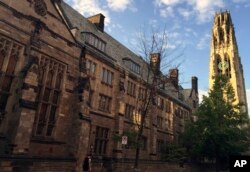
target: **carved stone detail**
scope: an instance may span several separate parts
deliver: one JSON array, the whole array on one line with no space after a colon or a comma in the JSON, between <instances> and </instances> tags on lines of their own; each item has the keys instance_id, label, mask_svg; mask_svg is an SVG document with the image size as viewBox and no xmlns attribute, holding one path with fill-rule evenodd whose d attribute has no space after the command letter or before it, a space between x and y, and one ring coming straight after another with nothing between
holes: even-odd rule
<instances>
[{"instance_id":1,"label":"carved stone detail","mask_svg":"<svg viewBox=\"0 0 250 172\"><path fill-rule=\"evenodd\" d=\"M34 0L34 8L35 12L39 15L44 16L47 14L47 7L45 2L43 1L45 0Z\"/></svg>"}]
</instances>

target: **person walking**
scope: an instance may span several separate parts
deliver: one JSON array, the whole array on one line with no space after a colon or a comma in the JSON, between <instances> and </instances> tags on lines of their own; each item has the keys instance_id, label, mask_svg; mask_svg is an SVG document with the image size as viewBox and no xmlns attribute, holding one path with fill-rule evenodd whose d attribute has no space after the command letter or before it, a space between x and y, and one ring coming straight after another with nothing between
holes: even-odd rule
<instances>
[{"instance_id":1,"label":"person walking","mask_svg":"<svg viewBox=\"0 0 250 172\"><path fill-rule=\"evenodd\" d=\"M84 158L83 165L83 172L91 172L91 157L92 156L88 155Z\"/></svg>"}]
</instances>

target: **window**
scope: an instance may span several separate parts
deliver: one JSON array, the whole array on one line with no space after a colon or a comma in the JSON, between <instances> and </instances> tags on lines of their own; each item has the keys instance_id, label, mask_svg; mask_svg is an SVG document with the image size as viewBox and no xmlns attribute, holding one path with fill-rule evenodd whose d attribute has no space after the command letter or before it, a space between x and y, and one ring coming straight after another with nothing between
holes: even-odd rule
<instances>
[{"instance_id":1,"label":"window","mask_svg":"<svg viewBox=\"0 0 250 172\"><path fill-rule=\"evenodd\" d=\"M35 119L34 126L33 134L35 135L42 136L52 136L53 130L55 126L56 120L56 115L58 111L59 105L62 89L62 83L64 76L66 65L59 62L53 59L48 57L42 56L39 60L39 64L38 87L38 91L37 98L38 106Z\"/></svg>"},{"instance_id":2,"label":"window","mask_svg":"<svg viewBox=\"0 0 250 172\"><path fill-rule=\"evenodd\" d=\"M105 128L97 126L96 129L95 138L94 153L100 155L105 155L107 151L108 141L109 129L107 128Z\"/></svg>"},{"instance_id":3,"label":"window","mask_svg":"<svg viewBox=\"0 0 250 172\"><path fill-rule=\"evenodd\" d=\"M131 105L127 104L126 103L125 112L125 118L132 120L133 120L134 113L135 107Z\"/></svg>"},{"instance_id":4,"label":"window","mask_svg":"<svg viewBox=\"0 0 250 172\"><path fill-rule=\"evenodd\" d=\"M225 54L225 59L224 63L225 71L225 75L229 78L231 78L231 65L230 61L229 56L228 54Z\"/></svg>"},{"instance_id":5,"label":"window","mask_svg":"<svg viewBox=\"0 0 250 172\"><path fill-rule=\"evenodd\" d=\"M146 96L146 89L140 87L139 89L139 93L138 96L139 100L145 100Z\"/></svg>"},{"instance_id":6,"label":"window","mask_svg":"<svg viewBox=\"0 0 250 172\"><path fill-rule=\"evenodd\" d=\"M99 110L103 111L104 112L110 112L110 107L111 109L110 105L111 107L111 98L102 94L100 94L99 97Z\"/></svg>"},{"instance_id":7,"label":"window","mask_svg":"<svg viewBox=\"0 0 250 172\"><path fill-rule=\"evenodd\" d=\"M131 71L132 71L138 74L140 73L140 66L136 63L132 61L130 61L130 66L129 66Z\"/></svg>"},{"instance_id":8,"label":"window","mask_svg":"<svg viewBox=\"0 0 250 172\"><path fill-rule=\"evenodd\" d=\"M147 137L143 136L142 135L141 142L141 149L143 150L147 150Z\"/></svg>"},{"instance_id":9,"label":"window","mask_svg":"<svg viewBox=\"0 0 250 172\"><path fill-rule=\"evenodd\" d=\"M189 120L189 112L188 111L184 111L184 118L185 120Z\"/></svg>"},{"instance_id":10,"label":"window","mask_svg":"<svg viewBox=\"0 0 250 172\"><path fill-rule=\"evenodd\" d=\"M161 153L163 148L164 148L164 141L159 139L157 141L157 152L160 153Z\"/></svg>"},{"instance_id":11,"label":"window","mask_svg":"<svg viewBox=\"0 0 250 172\"><path fill-rule=\"evenodd\" d=\"M161 129L163 128L163 118L159 116L157 116L157 127Z\"/></svg>"},{"instance_id":12,"label":"window","mask_svg":"<svg viewBox=\"0 0 250 172\"><path fill-rule=\"evenodd\" d=\"M106 42L105 42L99 38L95 35L91 33L87 32L83 32L85 33L82 33L82 37L86 42L87 43L104 52L105 52L106 44Z\"/></svg>"},{"instance_id":13,"label":"window","mask_svg":"<svg viewBox=\"0 0 250 172\"><path fill-rule=\"evenodd\" d=\"M197 104L195 100L193 100L193 108L196 108L197 106Z\"/></svg>"},{"instance_id":14,"label":"window","mask_svg":"<svg viewBox=\"0 0 250 172\"><path fill-rule=\"evenodd\" d=\"M1 36L0 37L0 126L1 124L1 123L4 118L5 114L5 110L9 96L10 95L12 82L15 76L15 70L18 59L20 55L20 52L22 48L21 46L15 43L14 43L7 39Z\"/></svg>"},{"instance_id":15,"label":"window","mask_svg":"<svg viewBox=\"0 0 250 172\"><path fill-rule=\"evenodd\" d=\"M128 95L135 97L136 95L136 84L135 84L130 81L128 81L127 92Z\"/></svg>"},{"instance_id":16,"label":"window","mask_svg":"<svg viewBox=\"0 0 250 172\"><path fill-rule=\"evenodd\" d=\"M164 106L164 101L161 97L157 97L157 107L163 110Z\"/></svg>"},{"instance_id":17,"label":"window","mask_svg":"<svg viewBox=\"0 0 250 172\"><path fill-rule=\"evenodd\" d=\"M113 73L107 69L105 68L103 68L102 73L102 82L106 84L111 86L112 84L113 77Z\"/></svg>"},{"instance_id":18,"label":"window","mask_svg":"<svg viewBox=\"0 0 250 172\"><path fill-rule=\"evenodd\" d=\"M96 63L94 63L94 62L90 60L86 60L86 68L90 75L94 75L96 70Z\"/></svg>"},{"instance_id":19,"label":"window","mask_svg":"<svg viewBox=\"0 0 250 172\"><path fill-rule=\"evenodd\" d=\"M222 66L220 54L219 56L217 53L216 58L216 62L217 74L220 75L222 74Z\"/></svg>"},{"instance_id":20,"label":"window","mask_svg":"<svg viewBox=\"0 0 250 172\"><path fill-rule=\"evenodd\" d=\"M166 111L167 113L171 113L171 102L167 100L166 103Z\"/></svg>"}]
</instances>

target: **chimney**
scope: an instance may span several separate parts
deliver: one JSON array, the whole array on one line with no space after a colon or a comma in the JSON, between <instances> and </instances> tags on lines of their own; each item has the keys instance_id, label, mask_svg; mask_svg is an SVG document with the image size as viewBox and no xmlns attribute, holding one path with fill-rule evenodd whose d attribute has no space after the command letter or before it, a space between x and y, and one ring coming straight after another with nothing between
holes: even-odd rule
<instances>
[{"instance_id":1,"label":"chimney","mask_svg":"<svg viewBox=\"0 0 250 172\"><path fill-rule=\"evenodd\" d=\"M161 61L160 57L160 53L153 53L151 54L150 55L150 66L156 76L157 75L160 73L160 61Z\"/></svg>"},{"instance_id":2,"label":"chimney","mask_svg":"<svg viewBox=\"0 0 250 172\"><path fill-rule=\"evenodd\" d=\"M175 87L176 88L178 88L179 83L178 82L178 78L179 72L178 74L178 69L171 69L170 68L169 73L170 80Z\"/></svg>"},{"instance_id":3,"label":"chimney","mask_svg":"<svg viewBox=\"0 0 250 172\"><path fill-rule=\"evenodd\" d=\"M195 93L198 93L198 78L196 76L192 76L192 89L196 90L195 91Z\"/></svg>"},{"instance_id":4,"label":"chimney","mask_svg":"<svg viewBox=\"0 0 250 172\"><path fill-rule=\"evenodd\" d=\"M104 15L100 13L101 14L99 14L89 17L88 18L89 21L96 25L96 26L102 33L104 30L104 22L105 16Z\"/></svg>"}]
</instances>

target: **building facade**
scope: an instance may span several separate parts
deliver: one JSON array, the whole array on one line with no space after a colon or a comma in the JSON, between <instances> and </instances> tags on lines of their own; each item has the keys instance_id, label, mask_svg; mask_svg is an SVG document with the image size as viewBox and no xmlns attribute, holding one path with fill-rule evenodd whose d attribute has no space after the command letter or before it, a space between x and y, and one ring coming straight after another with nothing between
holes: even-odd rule
<instances>
[{"instance_id":1,"label":"building facade","mask_svg":"<svg viewBox=\"0 0 250 172\"><path fill-rule=\"evenodd\" d=\"M21 3L15 3L11 0L0 0L0 7L0 137L0 168L6 171L49 171L80 171L84 157L88 154L92 154L94 162L101 162L105 160L126 158L133 159L135 152L130 141L127 146L123 147L120 140L114 139L115 136L121 136L130 131L136 131L140 122L145 100L147 100L151 86L154 81L153 73L148 63L113 38L104 31L104 16L100 14L87 18L81 15L61 0L26 0ZM198 104L197 78L193 76L191 89L183 89L178 84L178 69L172 69L167 76L159 74L152 99L149 104L145 121L145 125L142 138L141 159L148 160L160 160L161 147L165 144L178 142L178 136L184 129L185 121L190 120ZM160 54L154 53L151 59L155 58L160 59Z\"/></svg>"},{"instance_id":2,"label":"building facade","mask_svg":"<svg viewBox=\"0 0 250 172\"><path fill-rule=\"evenodd\" d=\"M247 106L246 93L244 77L242 65L238 50L233 23L229 11L224 11L226 12L216 13L214 18L214 22L212 30L211 43L210 57L209 76L209 88L211 89L213 85L215 76L223 74L228 76L231 84L234 89L235 93L236 101L235 103L243 103L244 105L243 110L247 112Z\"/></svg>"}]
</instances>

